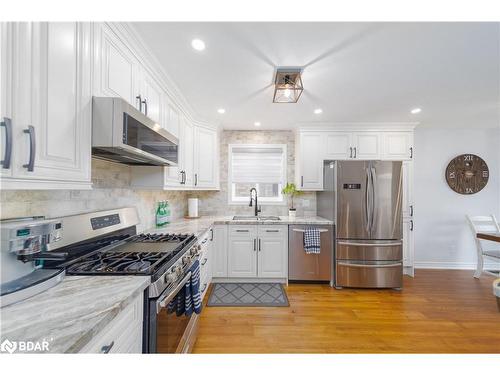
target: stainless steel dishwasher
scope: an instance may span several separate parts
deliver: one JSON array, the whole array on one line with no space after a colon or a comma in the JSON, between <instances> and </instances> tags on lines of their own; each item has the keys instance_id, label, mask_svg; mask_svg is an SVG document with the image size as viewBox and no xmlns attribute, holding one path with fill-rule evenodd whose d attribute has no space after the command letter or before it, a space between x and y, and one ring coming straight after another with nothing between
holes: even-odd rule
<instances>
[{"instance_id":1,"label":"stainless steel dishwasher","mask_svg":"<svg viewBox=\"0 0 500 375\"><path fill-rule=\"evenodd\" d=\"M321 245L319 254L306 254L304 247L304 230L312 225L289 225L289 281L308 281L329 282L332 287L334 279L333 270L334 270L333 263L334 259L333 255L334 249L334 226L330 225L323 225L313 226L320 230L320 237Z\"/></svg>"}]
</instances>

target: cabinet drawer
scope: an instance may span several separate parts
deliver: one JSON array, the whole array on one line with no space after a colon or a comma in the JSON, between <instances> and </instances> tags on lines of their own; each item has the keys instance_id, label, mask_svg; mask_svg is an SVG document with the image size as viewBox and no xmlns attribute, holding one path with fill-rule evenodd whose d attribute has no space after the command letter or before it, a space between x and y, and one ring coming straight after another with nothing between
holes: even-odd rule
<instances>
[{"instance_id":1,"label":"cabinet drawer","mask_svg":"<svg viewBox=\"0 0 500 375\"><path fill-rule=\"evenodd\" d=\"M229 232L231 237L240 236L250 236L250 235L255 237L257 230L257 226L255 225L248 226L238 225L230 225L229 228Z\"/></svg>"},{"instance_id":2,"label":"cabinet drawer","mask_svg":"<svg viewBox=\"0 0 500 375\"><path fill-rule=\"evenodd\" d=\"M288 226L284 225L261 225L263 226L259 226L258 233L259 231L259 237L267 236L284 236L288 231Z\"/></svg>"},{"instance_id":3,"label":"cabinet drawer","mask_svg":"<svg viewBox=\"0 0 500 375\"><path fill-rule=\"evenodd\" d=\"M140 353L142 350L142 333L143 311L143 296L141 293L133 302L105 327L103 331L99 334L80 351L84 353L104 353L107 347L112 345L108 353Z\"/></svg>"},{"instance_id":4,"label":"cabinet drawer","mask_svg":"<svg viewBox=\"0 0 500 375\"><path fill-rule=\"evenodd\" d=\"M397 288L402 287L402 262L351 261L338 261L336 268L336 285L341 287L372 288Z\"/></svg>"}]
</instances>

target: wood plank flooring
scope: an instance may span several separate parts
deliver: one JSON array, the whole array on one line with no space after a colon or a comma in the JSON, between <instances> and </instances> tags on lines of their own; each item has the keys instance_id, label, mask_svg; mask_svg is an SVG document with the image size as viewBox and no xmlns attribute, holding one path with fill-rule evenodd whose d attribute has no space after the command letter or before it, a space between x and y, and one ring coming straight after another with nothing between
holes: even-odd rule
<instances>
[{"instance_id":1,"label":"wood plank flooring","mask_svg":"<svg viewBox=\"0 0 500 375\"><path fill-rule=\"evenodd\" d=\"M291 307L205 307L201 317L198 337L193 353L500 353L500 316L492 289L493 276L482 276L480 280L472 278L473 271L451 270L417 270L414 279L405 276L403 291L385 290L357 290L351 289L335 290L326 285L308 284L291 284L286 288Z\"/></svg>"}]
</instances>

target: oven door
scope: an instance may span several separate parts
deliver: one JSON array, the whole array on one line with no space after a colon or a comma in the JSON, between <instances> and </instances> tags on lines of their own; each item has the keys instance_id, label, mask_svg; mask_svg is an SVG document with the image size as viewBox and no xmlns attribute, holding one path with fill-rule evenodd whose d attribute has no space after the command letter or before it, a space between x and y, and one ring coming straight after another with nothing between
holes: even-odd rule
<instances>
[{"instance_id":1,"label":"oven door","mask_svg":"<svg viewBox=\"0 0 500 375\"><path fill-rule=\"evenodd\" d=\"M198 315L194 313L189 317L185 315L177 316L175 312L168 314L167 309L169 302L173 300L191 277L190 271L177 285L174 289L170 288L165 291L158 299L151 301L150 308L150 312L149 353L190 353L196 340L198 325Z\"/></svg>"}]
</instances>

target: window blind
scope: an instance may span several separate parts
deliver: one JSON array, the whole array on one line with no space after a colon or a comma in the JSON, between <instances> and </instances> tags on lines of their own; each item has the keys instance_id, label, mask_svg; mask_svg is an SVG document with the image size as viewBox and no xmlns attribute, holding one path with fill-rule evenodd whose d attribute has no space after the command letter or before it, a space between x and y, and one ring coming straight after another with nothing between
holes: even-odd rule
<instances>
[{"instance_id":1,"label":"window blind","mask_svg":"<svg viewBox=\"0 0 500 375\"><path fill-rule=\"evenodd\" d=\"M231 163L232 183L268 183L277 184L281 183L285 180L284 161L284 156L283 148L279 147L266 148L254 147L232 147L232 159Z\"/></svg>"}]
</instances>

